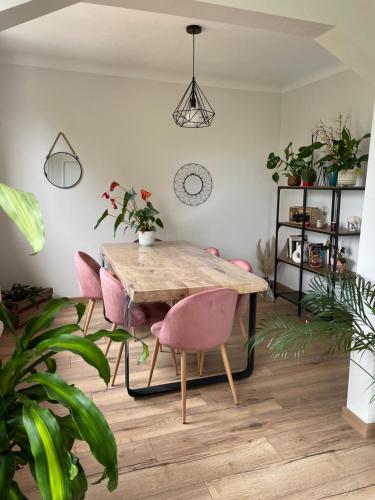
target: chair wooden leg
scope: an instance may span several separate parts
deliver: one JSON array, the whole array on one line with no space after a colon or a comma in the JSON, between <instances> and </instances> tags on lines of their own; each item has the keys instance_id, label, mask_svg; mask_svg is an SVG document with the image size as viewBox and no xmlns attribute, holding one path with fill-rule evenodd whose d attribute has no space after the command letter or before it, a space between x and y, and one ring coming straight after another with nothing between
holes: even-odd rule
<instances>
[{"instance_id":1,"label":"chair wooden leg","mask_svg":"<svg viewBox=\"0 0 375 500\"><path fill-rule=\"evenodd\" d=\"M238 320L238 322L241 334L245 341L249 340L248 339L248 334L246 330L245 322L244 322L243 318L239 317Z\"/></svg>"},{"instance_id":2,"label":"chair wooden leg","mask_svg":"<svg viewBox=\"0 0 375 500\"><path fill-rule=\"evenodd\" d=\"M203 372L204 364L204 360L205 354L206 353L202 352L200 354L200 360L198 374L199 372L199 376L202 376Z\"/></svg>"},{"instance_id":3,"label":"chair wooden leg","mask_svg":"<svg viewBox=\"0 0 375 500\"><path fill-rule=\"evenodd\" d=\"M83 335L86 337L89 326L96 301L92 299L89 299L88 305L87 308L85 322L84 321Z\"/></svg>"},{"instance_id":4,"label":"chair wooden leg","mask_svg":"<svg viewBox=\"0 0 375 500\"><path fill-rule=\"evenodd\" d=\"M150 370L148 382L148 386L150 386L153 374L154 369L159 351L160 343L158 338L156 336L156 339L153 353Z\"/></svg>"},{"instance_id":5,"label":"chair wooden leg","mask_svg":"<svg viewBox=\"0 0 375 500\"><path fill-rule=\"evenodd\" d=\"M186 351L182 351L181 354L181 387L182 409L182 421L184 425L186 422L186 388L187 370L186 355Z\"/></svg>"},{"instance_id":6,"label":"chair wooden leg","mask_svg":"<svg viewBox=\"0 0 375 500\"><path fill-rule=\"evenodd\" d=\"M199 373L201 361L201 354L202 354L199 350L196 355L197 359L197 372Z\"/></svg>"},{"instance_id":7,"label":"chair wooden leg","mask_svg":"<svg viewBox=\"0 0 375 500\"><path fill-rule=\"evenodd\" d=\"M111 385L113 386L115 383L115 381L119 365L122 355L125 343L126 342L121 342L117 358L114 372Z\"/></svg>"},{"instance_id":8,"label":"chair wooden leg","mask_svg":"<svg viewBox=\"0 0 375 500\"><path fill-rule=\"evenodd\" d=\"M234 402L237 406L238 402L235 386L233 380L232 374L229 362L227 355L226 349L224 344L222 344L221 346L220 344L220 349L223 362L232 394Z\"/></svg>"},{"instance_id":9,"label":"chair wooden leg","mask_svg":"<svg viewBox=\"0 0 375 500\"><path fill-rule=\"evenodd\" d=\"M108 352L112 342L112 340L113 339L109 338L106 348L105 352L105 356L107 356ZM111 327L111 330L109 331L114 331L116 328L117 326L114 322Z\"/></svg>"},{"instance_id":10,"label":"chair wooden leg","mask_svg":"<svg viewBox=\"0 0 375 500\"><path fill-rule=\"evenodd\" d=\"M178 374L178 370L176 356L175 350L171 348L171 355L173 363L175 370L177 376Z\"/></svg>"}]
</instances>

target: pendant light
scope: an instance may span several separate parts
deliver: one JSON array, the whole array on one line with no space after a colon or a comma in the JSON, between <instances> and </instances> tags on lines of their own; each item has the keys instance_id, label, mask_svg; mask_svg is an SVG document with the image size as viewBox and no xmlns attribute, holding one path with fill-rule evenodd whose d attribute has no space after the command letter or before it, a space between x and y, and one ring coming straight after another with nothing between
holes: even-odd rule
<instances>
[{"instance_id":1,"label":"pendant light","mask_svg":"<svg viewBox=\"0 0 375 500\"><path fill-rule=\"evenodd\" d=\"M210 126L215 115L215 113L207 99L203 93L195 79L195 35L200 34L202 29L200 25L189 25L186 29L187 33L193 35L193 76L191 82L177 106L173 114L173 118L176 124L181 127L196 128L206 127Z\"/></svg>"}]
</instances>

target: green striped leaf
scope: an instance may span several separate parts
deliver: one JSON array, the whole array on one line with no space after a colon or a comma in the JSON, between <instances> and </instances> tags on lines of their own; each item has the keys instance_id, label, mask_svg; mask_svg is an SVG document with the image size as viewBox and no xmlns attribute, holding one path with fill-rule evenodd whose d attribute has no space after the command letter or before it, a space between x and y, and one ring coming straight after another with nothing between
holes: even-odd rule
<instances>
[{"instance_id":1,"label":"green striped leaf","mask_svg":"<svg viewBox=\"0 0 375 500\"><path fill-rule=\"evenodd\" d=\"M45 241L44 232L44 228L41 211L38 201L34 195L30 193L19 191L4 184L0 183L0 205L5 212L13 221L21 232L26 238L33 249L34 254L39 252L43 249Z\"/></svg>"},{"instance_id":2,"label":"green striped leaf","mask_svg":"<svg viewBox=\"0 0 375 500\"><path fill-rule=\"evenodd\" d=\"M93 401L77 388L69 385L62 379L55 374L45 373L38 373L29 377L28 381L43 385L45 387L50 398L57 401L64 406L68 408L79 430L83 440L87 442L93 455L104 467L103 477L108 477L108 488L110 492L116 488L118 480L117 449L114 437L102 413L96 406Z\"/></svg>"},{"instance_id":3,"label":"green striped leaf","mask_svg":"<svg viewBox=\"0 0 375 500\"><path fill-rule=\"evenodd\" d=\"M28 348L32 348L36 346L39 342L50 339L58 337L64 334L71 334L80 330L82 330L78 324L69 324L65 325L52 329L48 330L34 338L28 343Z\"/></svg>"},{"instance_id":4,"label":"green striped leaf","mask_svg":"<svg viewBox=\"0 0 375 500\"><path fill-rule=\"evenodd\" d=\"M82 467L78 459L75 455L72 455L72 461L77 468L77 473L73 480L71 481L72 497L73 500L80 500L84 499L88 486L86 476Z\"/></svg>"},{"instance_id":5,"label":"green striped leaf","mask_svg":"<svg viewBox=\"0 0 375 500\"><path fill-rule=\"evenodd\" d=\"M69 455L64 449L60 430L55 417L48 409L40 407L37 403L25 398L22 415L24 424L30 443L32 453L35 460L35 470L38 486L43 500L71 500L71 491L69 480L72 465Z\"/></svg>"},{"instance_id":6,"label":"green striped leaf","mask_svg":"<svg viewBox=\"0 0 375 500\"><path fill-rule=\"evenodd\" d=\"M98 347L90 340L84 337L79 337L75 335L59 335L61 336L40 342L36 347L36 351L40 354L47 350L55 352L70 351L80 356L89 364L98 370L98 372L108 386L110 378L110 370L107 358L105 356L99 347Z\"/></svg>"},{"instance_id":7,"label":"green striped leaf","mask_svg":"<svg viewBox=\"0 0 375 500\"><path fill-rule=\"evenodd\" d=\"M39 332L50 327L61 310L67 307L75 306L71 300L67 298L60 298L58 299L54 299L48 302L43 308L40 314L31 319L26 325L23 333L21 337L24 347L28 346L29 341Z\"/></svg>"},{"instance_id":8,"label":"green striped leaf","mask_svg":"<svg viewBox=\"0 0 375 500\"><path fill-rule=\"evenodd\" d=\"M146 361L149 356L149 352L148 345L143 341L138 339L125 330L123 329L115 329L117 330L110 331L104 330L100 330L92 334L86 335L85 339L89 339L93 341L96 341L104 337L107 337L113 340L113 341L120 342L128 340L131 338L142 343L142 352L138 358L137 362L142 363Z\"/></svg>"},{"instance_id":9,"label":"green striped leaf","mask_svg":"<svg viewBox=\"0 0 375 500\"><path fill-rule=\"evenodd\" d=\"M10 487L10 488L5 499L6 500L27 500L27 499L23 494L20 489L18 485L15 481L12 481Z\"/></svg>"},{"instance_id":10,"label":"green striped leaf","mask_svg":"<svg viewBox=\"0 0 375 500\"><path fill-rule=\"evenodd\" d=\"M15 472L15 462L14 458L12 454L8 453L9 454L0 455L0 492L5 498L11 486L11 482Z\"/></svg>"}]
</instances>

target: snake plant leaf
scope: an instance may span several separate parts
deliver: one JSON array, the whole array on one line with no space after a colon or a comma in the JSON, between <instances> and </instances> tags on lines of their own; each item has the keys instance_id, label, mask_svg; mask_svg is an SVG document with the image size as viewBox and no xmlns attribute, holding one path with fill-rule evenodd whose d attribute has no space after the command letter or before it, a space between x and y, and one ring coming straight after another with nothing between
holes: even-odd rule
<instances>
[{"instance_id":1,"label":"snake plant leaf","mask_svg":"<svg viewBox=\"0 0 375 500\"><path fill-rule=\"evenodd\" d=\"M27 499L23 494L20 489L18 485L15 481L12 481L7 495L6 500L27 500Z\"/></svg>"},{"instance_id":2,"label":"snake plant leaf","mask_svg":"<svg viewBox=\"0 0 375 500\"><path fill-rule=\"evenodd\" d=\"M76 387L70 386L61 378L58 375L49 373L37 373L29 377L28 381L43 385L45 387L50 398L57 401L70 410L71 415L79 429L82 439L87 442L93 455L104 467L103 477L108 477L108 483L107 487L110 492L116 488L118 481L117 448L114 437L102 413L96 406L92 400Z\"/></svg>"},{"instance_id":3,"label":"snake plant leaf","mask_svg":"<svg viewBox=\"0 0 375 500\"><path fill-rule=\"evenodd\" d=\"M28 241L33 249L34 255L43 249L45 241L43 220L39 204L35 196L31 193L19 191L0 182L0 205L5 212L18 228Z\"/></svg>"},{"instance_id":4,"label":"snake plant leaf","mask_svg":"<svg viewBox=\"0 0 375 500\"><path fill-rule=\"evenodd\" d=\"M71 500L71 490L69 482L70 473L72 466L70 456L63 446L63 441L59 427L55 417L48 409L40 407L38 404L25 398L22 414L25 428L30 442L31 450L35 460L35 471L39 489L43 500Z\"/></svg>"},{"instance_id":5,"label":"snake plant leaf","mask_svg":"<svg viewBox=\"0 0 375 500\"><path fill-rule=\"evenodd\" d=\"M26 325L23 333L20 338L26 348L29 342L34 336L37 333L45 329L50 327L61 310L67 307L74 305L71 300L65 297L65 298L54 299L48 302L43 308L40 314L31 319Z\"/></svg>"},{"instance_id":6,"label":"snake plant leaf","mask_svg":"<svg viewBox=\"0 0 375 500\"><path fill-rule=\"evenodd\" d=\"M47 340L58 337L64 334L68 335L81 330L80 326L77 324L68 324L48 330L39 335L31 340L28 345L28 349L36 347L41 341Z\"/></svg>"},{"instance_id":7,"label":"snake plant leaf","mask_svg":"<svg viewBox=\"0 0 375 500\"><path fill-rule=\"evenodd\" d=\"M0 455L0 492L3 496L0 498L6 498L11 485L11 482L15 473L15 460L13 455L9 453Z\"/></svg>"},{"instance_id":8,"label":"snake plant leaf","mask_svg":"<svg viewBox=\"0 0 375 500\"><path fill-rule=\"evenodd\" d=\"M36 347L36 351L40 354L47 350L55 352L69 351L80 356L89 364L98 370L99 374L108 386L110 378L110 370L107 358L105 356L101 350L96 344L84 337L80 337L75 335L59 335L61 336L40 342Z\"/></svg>"}]
</instances>

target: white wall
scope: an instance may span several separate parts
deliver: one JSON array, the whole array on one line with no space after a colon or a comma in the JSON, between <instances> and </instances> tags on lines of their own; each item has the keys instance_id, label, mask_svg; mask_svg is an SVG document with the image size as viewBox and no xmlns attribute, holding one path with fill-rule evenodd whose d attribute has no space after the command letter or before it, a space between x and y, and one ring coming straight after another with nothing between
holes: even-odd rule
<instances>
[{"instance_id":1,"label":"white wall","mask_svg":"<svg viewBox=\"0 0 375 500\"><path fill-rule=\"evenodd\" d=\"M375 107L374 110L374 117L372 129L372 138L369 159L369 165L364 205L362 230L360 242L358 262L358 272L368 280L375 282L375 261L374 257L375 239L374 223L375 203ZM367 423L371 423L375 422L375 403L369 404L370 400L375 395L375 387L372 383L373 381L362 368L352 362L350 368L348 390L347 407L364 421ZM374 358L371 354L366 352L364 355L352 354L352 358L368 372L375 376L375 362ZM369 316L373 318L373 322L375 325L375 317L368 311Z\"/></svg>"},{"instance_id":2,"label":"white wall","mask_svg":"<svg viewBox=\"0 0 375 500\"><path fill-rule=\"evenodd\" d=\"M268 238L271 217L269 199L274 188L264 165L268 152L277 149L279 140L281 96L276 94L209 88L205 90L217 114L213 125L206 129L181 129L172 122L171 113L185 89L182 85L14 66L0 65L0 180L22 189L34 192L41 202L46 229L46 246L39 256L27 256L29 248L6 217L1 212L0 279L2 288L16 281L53 286L57 295L78 296L73 260L74 250L81 249L97 257L101 243L112 240L112 228L109 219L94 233L93 226L106 205L100 196L112 180L153 191L152 201L160 210L166 229L159 235L164 239L185 239L203 247L210 245L217 246L225 257L243 257L255 263L255 247L257 238ZM79 185L69 190L59 189L48 183L43 174L44 159L59 130L66 132L82 163L85 175ZM198 208L181 205L173 191L173 177L179 167L188 162L197 162L207 167L212 174L214 187L210 199ZM119 233L116 241L125 240Z\"/></svg>"},{"instance_id":3,"label":"white wall","mask_svg":"<svg viewBox=\"0 0 375 500\"><path fill-rule=\"evenodd\" d=\"M339 112L351 115L350 128L356 138L371 130L373 104L375 96L375 89L350 70L324 79L312 84L282 94L281 128L280 135L280 152L291 140L297 151L298 146L309 143L311 139L311 133L321 119L327 124L333 123ZM356 193L344 193L342 201L341 220L345 223L348 216L362 214L363 195ZM298 270L280 263L279 281L294 289L298 283ZM281 213L285 220L288 220L288 207L295 204L302 205L302 195L284 192L283 202L281 206ZM352 237L341 240L350 251L350 262L352 269L355 269L358 256L358 238ZM311 194L308 202L309 206L330 207L330 194ZM286 229L280 229L281 245L288 235L299 232ZM325 237L309 234L309 241L317 241L324 242ZM305 288L312 275L305 272ZM368 142L364 145L368 148Z\"/></svg>"}]
</instances>

